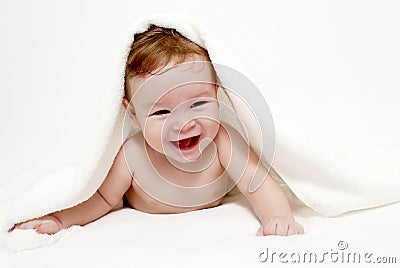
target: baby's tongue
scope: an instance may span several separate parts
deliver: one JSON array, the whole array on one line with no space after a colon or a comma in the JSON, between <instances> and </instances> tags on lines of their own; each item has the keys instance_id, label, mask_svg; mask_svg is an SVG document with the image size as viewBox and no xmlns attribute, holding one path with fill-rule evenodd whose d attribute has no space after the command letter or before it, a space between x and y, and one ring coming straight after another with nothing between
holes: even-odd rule
<instances>
[{"instance_id":1,"label":"baby's tongue","mask_svg":"<svg viewBox=\"0 0 400 268\"><path fill-rule=\"evenodd\" d=\"M190 146L192 139L193 138L189 138L185 139L179 140L178 145L179 143L179 148L182 149L186 148L186 147Z\"/></svg>"}]
</instances>

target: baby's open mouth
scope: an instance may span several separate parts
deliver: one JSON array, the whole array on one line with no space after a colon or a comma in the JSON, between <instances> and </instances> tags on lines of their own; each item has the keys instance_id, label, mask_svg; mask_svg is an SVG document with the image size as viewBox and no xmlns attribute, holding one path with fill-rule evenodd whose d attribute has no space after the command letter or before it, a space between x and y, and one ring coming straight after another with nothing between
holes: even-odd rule
<instances>
[{"instance_id":1,"label":"baby's open mouth","mask_svg":"<svg viewBox=\"0 0 400 268\"><path fill-rule=\"evenodd\" d=\"M189 150L195 147L196 147L199 142L200 135L196 135L198 136L195 136L180 140L176 141L171 141L171 142L173 145L181 150Z\"/></svg>"}]
</instances>

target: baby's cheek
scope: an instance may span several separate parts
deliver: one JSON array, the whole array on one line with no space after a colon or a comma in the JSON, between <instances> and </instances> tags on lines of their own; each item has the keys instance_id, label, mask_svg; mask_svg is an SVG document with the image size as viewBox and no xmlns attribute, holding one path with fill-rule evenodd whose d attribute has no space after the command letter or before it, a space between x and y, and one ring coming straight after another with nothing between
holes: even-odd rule
<instances>
[{"instance_id":1,"label":"baby's cheek","mask_svg":"<svg viewBox=\"0 0 400 268\"><path fill-rule=\"evenodd\" d=\"M210 138L214 138L216 135L218 131L220 125L219 122L212 120L209 119L207 120L208 119L204 120L203 125L204 129L206 129L208 134L209 137L210 135Z\"/></svg>"},{"instance_id":2,"label":"baby's cheek","mask_svg":"<svg viewBox=\"0 0 400 268\"><path fill-rule=\"evenodd\" d=\"M158 151L161 151L162 149L162 126L160 126L157 124L148 124L145 128L144 133L144 137L147 143L152 147Z\"/></svg>"}]
</instances>

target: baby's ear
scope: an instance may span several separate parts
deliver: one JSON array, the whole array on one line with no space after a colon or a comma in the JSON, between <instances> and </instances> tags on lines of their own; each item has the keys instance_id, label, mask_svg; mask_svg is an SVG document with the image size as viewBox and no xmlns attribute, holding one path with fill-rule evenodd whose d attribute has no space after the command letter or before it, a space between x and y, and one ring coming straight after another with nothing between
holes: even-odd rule
<instances>
[{"instance_id":1,"label":"baby's ear","mask_svg":"<svg viewBox=\"0 0 400 268\"><path fill-rule=\"evenodd\" d=\"M134 108L130 102L124 97L123 96L122 104L125 108L131 120L132 124L134 128L138 128L140 127L138 121L136 117L136 114Z\"/></svg>"}]
</instances>

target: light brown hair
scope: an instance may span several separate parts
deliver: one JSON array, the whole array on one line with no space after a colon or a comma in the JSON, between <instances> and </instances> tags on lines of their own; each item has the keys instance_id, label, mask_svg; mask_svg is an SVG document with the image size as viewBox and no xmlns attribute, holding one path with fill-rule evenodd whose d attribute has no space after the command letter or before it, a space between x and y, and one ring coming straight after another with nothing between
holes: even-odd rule
<instances>
[{"instance_id":1,"label":"light brown hair","mask_svg":"<svg viewBox=\"0 0 400 268\"><path fill-rule=\"evenodd\" d=\"M129 91L128 80L133 77L145 77L154 74L157 70L162 68L168 64L173 58L177 64L183 62L187 56L196 54L204 57L206 61L211 61L207 51L181 34L175 29L161 27L151 24L145 32L135 34L134 39L131 45L129 54L126 61L124 86L125 96L129 101L131 97Z\"/></svg>"}]
</instances>

